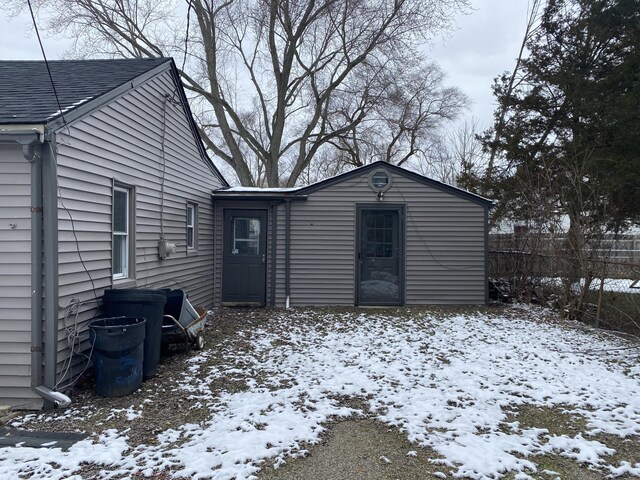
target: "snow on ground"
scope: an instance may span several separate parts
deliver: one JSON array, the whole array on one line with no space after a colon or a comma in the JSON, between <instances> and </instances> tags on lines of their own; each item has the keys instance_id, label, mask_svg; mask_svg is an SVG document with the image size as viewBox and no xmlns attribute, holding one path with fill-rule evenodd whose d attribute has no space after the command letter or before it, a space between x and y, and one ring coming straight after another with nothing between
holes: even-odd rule
<instances>
[{"instance_id":1,"label":"snow on ground","mask_svg":"<svg viewBox=\"0 0 640 480\"><path fill-rule=\"evenodd\" d=\"M518 479L536 472L535 454L556 453L616 474L640 475L640 464L608 464L613 450L590 436L603 433L624 437L640 435L640 369L637 350L621 348L621 340L598 333L524 319L536 314L525 310L513 317L482 314L432 317L427 313L407 318L373 314L294 312L274 312L274 320L257 331L240 333L211 350L192 358L179 388L189 391L197 406L211 411L208 423L187 425L160 433L151 445L128 445L126 430L110 430L93 439L80 442L67 451L23 448L0 449L0 478L14 478L25 473L36 479L77 479L81 461L103 465L102 479L126 475L135 470L149 475L170 466L176 477L226 479L251 477L265 458L280 464L290 456L304 455L304 443L317 441L327 422L337 416L371 413L381 421L400 428L416 446L427 446L437 452L439 469L457 477L498 478L506 471L519 472ZM521 427L517 421L508 422L508 414L522 405L560 406L567 412L585 417L587 430L575 436L552 435L546 429ZM213 396L208 384L221 378L246 384L246 389ZM341 398L355 396L366 400L370 412L363 412L341 405ZM209 360L216 354L224 360L213 365Z\"/></svg>"},{"instance_id":2,"label":"snow on ground","mask_svg":"<svg viewBox=\"0 0 640 480\"><path fill-rule=\"evenodd\" d=\"M605 292L614 292L626 294L640 294L640 284L639 279L630 279L604 278L604 284L602 287ZM539 280L544 285L558 287L562 285L562 279L558 277L544 277ZM590 283L589 290L599 290L603 281L597 277ZM585 280L581 279L579 283L572 285L572 289L576 292L579 292L584 286Z\"/></svg>"},{"instance_id":3,"label":"snow on ground","mask_svg":"<svg viewBox=\"0 0 640 480\"><path fill-rule=\"evenodd\" d=\"M638 278L634 279L612 279L608 278L604 280L603 288L605 291L632 294L640 294L640 283ZM595 279L590 287L592 289L599 289L602 282L600 279Z\"/></svg>"}]
</instances>

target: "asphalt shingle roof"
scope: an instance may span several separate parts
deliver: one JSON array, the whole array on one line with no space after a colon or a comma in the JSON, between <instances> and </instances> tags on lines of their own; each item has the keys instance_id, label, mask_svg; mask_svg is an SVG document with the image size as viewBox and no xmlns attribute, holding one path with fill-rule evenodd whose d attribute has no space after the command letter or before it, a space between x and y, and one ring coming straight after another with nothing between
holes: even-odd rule
<instances>
[{"instance_id":1,"label":"asphalt shingle roof","mask_svg":"<svg viewBox=\"0 0 640 480\"><path fill-rule=\"evenodd\" d=\"M170 60L166 58L152 59L81 60L70 60L50 61L49 64L63 113L71 112L76 107L94 99L132 80L150 70ZM44 61L0 61L0 124L41 124L60 116L60 112Z\"/></svg>"}]
</instances>

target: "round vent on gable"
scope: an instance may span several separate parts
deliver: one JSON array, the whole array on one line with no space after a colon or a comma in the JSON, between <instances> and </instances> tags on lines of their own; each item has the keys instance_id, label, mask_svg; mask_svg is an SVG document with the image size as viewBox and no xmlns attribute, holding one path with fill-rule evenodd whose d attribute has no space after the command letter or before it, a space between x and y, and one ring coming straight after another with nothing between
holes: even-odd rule
<instances>
[{"instance_id":1,"label":"round vent on gable","mask_svg":"<svg viewBox=\"0 0 640 480\"><path fill-rule=\"evenodd\" d=\"M372 190L376 192L384 192L390 188L392 182L391 177L386 170L378 169L373 172L369 177L369 185Z\"/></svg>"}]
</instances>

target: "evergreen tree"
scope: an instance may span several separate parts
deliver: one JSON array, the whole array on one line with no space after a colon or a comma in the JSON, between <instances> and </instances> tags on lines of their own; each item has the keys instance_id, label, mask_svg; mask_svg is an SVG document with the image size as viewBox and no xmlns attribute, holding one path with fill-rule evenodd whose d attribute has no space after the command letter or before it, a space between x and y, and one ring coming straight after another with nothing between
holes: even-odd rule
<instances>
[{"instance_id":1,"label":"evergreen tree","mask_svg":"<svg viewBox=\"0 0 640 480\"><path fill-rule=\"evenodd\" d=\"M484 178L466 179L469 186L476 182L477 190L500 201L499 215L525 219L549 219L552 213L567 214L571 222L570 236L578 243L588 240L588 232L594 229L616 231L640 220L640 0L549 0L536 30L527 43L528 57L522 61L515 88L509 88L510 74L498 78L493 86L499 106L495 123L503 114L504 121L497 136L492 130L484 135L485 148L497 150L501 159Z\"/></svg>"}]
</instances>

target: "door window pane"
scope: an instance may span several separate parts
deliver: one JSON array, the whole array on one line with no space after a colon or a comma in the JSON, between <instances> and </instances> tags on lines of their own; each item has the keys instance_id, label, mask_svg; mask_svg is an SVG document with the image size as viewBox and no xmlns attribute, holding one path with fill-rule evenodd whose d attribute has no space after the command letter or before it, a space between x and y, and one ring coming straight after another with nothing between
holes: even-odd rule
<instances>
[{"instance_id":1,"label":"door window pane","mask_svg":"<svg viewBox=\"0 0 640 480\"><path fill-rule=\"evenodd\" d=\"M363 273L360 284L360 301L363 303L388 304L394 304L400 302L400 279L396 268L389 267L388 269L366 269Z\"/></svg>"},{"instance_id":2,"label":"door window pane","mask_svg":"<svg viewBox=\"0 0 640 480\"><path fill-rule=\"evenodd\" d=\"M261 224L259 218L234 217L232 221L233 225L233 232L231 250L231 255L251 255L255 256L259 255L260 249L260 244L259 246Z\"/></svg>"},{"instance_id":3,"label":"door window pane","mask_svg":"<svg viewBox=\"0 0 640 480\"><path fill-rule=\"evenodd\" d=\"M365 226L366 231L365 254L366 258L390 258L394 256L393 241L393 218L394 212L391 211L387 212L372 212L367 215Z\"/></svg>"}]
</instances>

